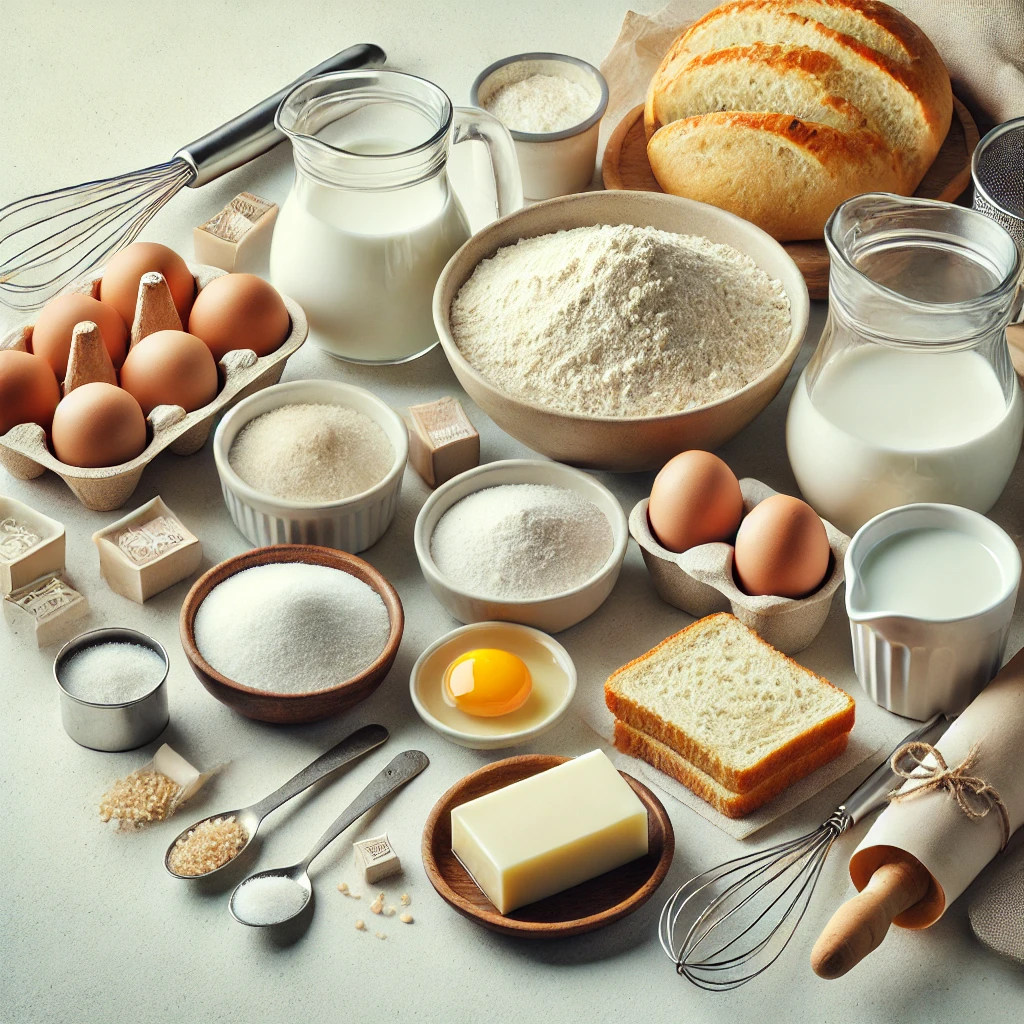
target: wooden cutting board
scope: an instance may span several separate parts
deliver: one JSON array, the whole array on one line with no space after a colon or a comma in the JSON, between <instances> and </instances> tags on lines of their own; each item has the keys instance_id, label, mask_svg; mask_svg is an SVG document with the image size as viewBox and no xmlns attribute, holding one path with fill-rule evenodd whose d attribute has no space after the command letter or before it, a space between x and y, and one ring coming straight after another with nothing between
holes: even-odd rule
<instances>
[{"instance_id":1,"label":"wooden cutting board","mask_svg":"<svg viewBox=\"0 0 1024 1024\"><path fill-rule=\"evenodd\" d=\"M920 197L953 202L964 192L971 180L970 169L971 157L979 140L978 128L966 107L954 97L954 114L948 134L936 158L915 194ZM641 104L630 111L614 130L607 144L601 163L605 189L662 192L648 162ZM827 299L829 259L824 241L814 240L782 243L805 276L811 299Z\"/></svg>"}]
</instances>

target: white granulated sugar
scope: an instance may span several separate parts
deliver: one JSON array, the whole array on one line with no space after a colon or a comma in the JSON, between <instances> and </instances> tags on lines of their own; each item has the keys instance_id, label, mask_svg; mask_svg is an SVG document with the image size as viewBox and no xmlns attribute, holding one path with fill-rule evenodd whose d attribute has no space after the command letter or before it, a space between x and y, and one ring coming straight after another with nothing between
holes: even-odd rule
<instances>
[{"instance_id":1,"label":"white granulated sugar","mask_svg":"<svg viewBox=\"0 0 1024 1024\"><path fill-rule=\"evenodd\" d=\"M547 133L563 131L585 121L597 109L597 97L578 82L556 75L534 74L504 86L486 102L486 109L501 121L509 130L527 133Z\"/></svg>"},{"instance_id":2,"label":"white granulated sugar","mask_svg":"<svg viewBox=\"0 0 1024 1024\"><path fill-rule=\"evenodd\" d=\"M754 380L776 361L788 341L791 325L789 302L782 286L737 249L702 238L629 225L580 227L523 240L503 248L478 265L451 305L451 327L455 342L467 360L499 388L512 395L560 411L607 417L649 416L688 410L728 396Z\"/></svg>"},{"instance_id":3,"label":"white granulated sugar","mask_svg":"<svg viewBox=\"0 0 1024 1024\"><path fill-rule=\"evenodd\" d=\"M236 574L214 587L199 607L194 624L195 642L201 654L212 667L233 681L252 688L277 693L298 693L332 688L368 668L384 650L390 634L389 614L380 596L369 586L348 573L328 567L303 563L280 563L253 567Z\"/></svg>"},{"instance_id":4,"label":"white granulated sugar","mask_svg":"<svg viewBox=\"0 0 1024 1024\"><path fill-rule=\"evenodd\" d=\"M541 599L576 588L590 580L606 562L612 551L612 530L606 517L595 504L569 488L536 484L505 484L476 491L457 502L439 520L431 538L430 553L440 573L458 588L479 597L495 599Z\"/></svg>"},{"instance_id":5,"label":"white granulated sugar","mask_svg":"<svg viewBox=\"0 0 1024 1024\"><path fill-rule=\"evenodd\" d=\"M285 876L268 875L255 877L243 883L233 895L232 908L237 917L251 925L264 926L282 922L290 919L303 909L308 899L308 894L300 884Z\"/></svg>"},{"instance_id":6,"label":"white granulated sugar","mask_svg":"<svg viewBox=\"0 0 1024 1024\"><path fill-rule=\"evenodd\" d=\"M230 466L245 483L259 492L283 499L312 503L337 501L356 495L378 484L390 472L395 460L394 448L383 429L367 416L353 409L330 404L298 404L282 406L255 418L240 431L229 450Z\"/></svg>"},{"instance_id":7,"label":"white granulated sugar","mask_svg":"<svg viewBox=\"0 0 1024 1024\"><path fill-rule=\"evenodd\" d=\"M107 642L86 647L76 652L62 664L59 673L60 683L69 694L89 703L116 705L138 700L153 690L161 680L165 672L164 660L155 651L142 645L128 642Z\"/></svg>"}]
</instances>

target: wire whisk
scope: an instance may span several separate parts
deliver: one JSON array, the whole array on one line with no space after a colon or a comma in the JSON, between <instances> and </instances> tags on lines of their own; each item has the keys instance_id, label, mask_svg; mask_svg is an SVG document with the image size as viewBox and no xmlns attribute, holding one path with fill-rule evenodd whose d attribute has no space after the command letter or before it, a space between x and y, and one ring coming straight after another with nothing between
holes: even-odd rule
<instances>
[{"instance_id":1,"label":"wire whisk","mask_svg":"<svg viewBox=\"0 0 1024 1024\"><path fill-rule=\"evenodd\" d=\"M50 298L134 240L157 213L181 188L200 186L272 149L284 136L274 126L274 116L282 100L299 84L324 73L378 65L386 59L383 49L373 44L359 44L340 52L241 115L179 150L166 162L121 175L60 189L18 200L0 209L0 301L17 310L32 310L45 304Z\"/></svg>"},{"instance_id":2,"label":"wire whisk","mask_svg":"<svg viewBox=\"0 0 1024 1024\"><path fill-rule=\"evenodd\" d=\"M789 944L807 910L829 852L837 839L863 817L882 806L897 782L887 757L819 827L801 836L728 861L689 880L668 899L659 918L659 937L663 950L675 964L677 973L705 990L728 991L755 979L777 961ZM949 723L940 715L910 733L896 748L908 742L937 739Z\"/></svg>"},{"instance_id":3,"label":"wire whisk","mask_svg":"<svg viewBox=\"0 0 1024 1024\"><path fill-rule=\"evenodd\" d=\"M128 174L62 189L16 201L0 210L0 286L5 304L18 309L36 309L77 277L106 260L137 237L143 228L170 199L197 176L197 168L181 158Z\"/></svg>"},{"instance_id":4,"label":"wire whisk","mask_svg":"<svg viewBox=\"0 0 1024 1024\"><path fill-rule=\"evenodd\" d=\"M807 909L825 861L835 840L848 828L852 820L840 809L819 827L799 838L732 860L694 877L678 890L664 906L659 923L659 936L663 949L676 964L677 972L703 989L728 990L748 982L771 966L786 948Z\"/></svg>"}]
</instances>

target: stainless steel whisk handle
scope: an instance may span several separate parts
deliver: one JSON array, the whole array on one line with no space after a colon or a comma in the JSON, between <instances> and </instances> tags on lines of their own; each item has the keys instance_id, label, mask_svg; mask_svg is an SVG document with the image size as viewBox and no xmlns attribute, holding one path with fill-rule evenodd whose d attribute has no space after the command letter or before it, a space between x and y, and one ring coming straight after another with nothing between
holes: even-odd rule
<instances>
[{"instance_id":1,"label":"stainless steel whisk handle","mask_svg":"<svg viewBox=\"0 0 1024 1024\"><path fill-rule=\"evenodd\" d=\"M284 138L274 125L274 117L281 102L297 85L322 74L383 64L387 58L384 50L375 44L364 43L349 47L311 69L294 81L247 111L178 150L173 156L184 160L195 169L197 175L188 183L190 187L198 187L246 163L277 145Z\"/></svg>"},{"instance_id":2,"label":"stainless steel whisk handle","mask_svg":"<svg viewBox=\"0 0 1024 1024\"><path fill-rule=\"evenodd\" d=\"M872 812L885 804L897 781L896 777L890 767L891 755L900 747L909 742L922 741L932 743L942 736L950 724L950 720L939 714L905 736L893 749L881 764L858 786L850 796L836 811L847 819L846 827L856 823Z\"/></svg>"}]
</instances>

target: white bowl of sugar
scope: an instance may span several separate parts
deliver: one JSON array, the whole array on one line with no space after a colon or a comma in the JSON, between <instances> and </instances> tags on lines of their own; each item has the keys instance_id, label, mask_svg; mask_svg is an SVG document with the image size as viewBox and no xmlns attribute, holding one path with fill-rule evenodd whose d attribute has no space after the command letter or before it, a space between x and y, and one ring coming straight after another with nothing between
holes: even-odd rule
<instances>
[{"instance_id":1,"label":"white bowl of sugar","mask_svg":"<svg viewBox=\"0 0 1024 1024\"><path fill-rule=\"evenodd\" d=\"M422 507L415 524L414 543L421 570L434 596L458 620L466 624L496 620L515 622L552 633L571 627L596 611L612 591L621 569L629 536L626 516L616 497L592 476L558 463L536 460L506 460L480 466L457 476L436 490Z\"/></svg>"},{"instance_id":2,"label":"white bowl of sugar","mask_svg":"<svg viewBox=\"0 0 1024 1024\"><path fill-rule=\"evenodd\" d=\"M471 103L494 114L508 129L514 141L522 179L524 196L534 201L587 190L594 178L600 122L608 105L608 85L598 69L580 59L561 54L536 52L513 55L491 64L478 75L471 88Z\"/></svg>"},{"instance_id":3,"label":"white bowl of sugar","mask_svg":"<svg viewBox=\"0 0 1024 1024\"><path fill-rule=\"evenodd\" d=\"M214 436L213 451L225 502L235 526L255 546L289 543L315 544L355 553L372 546L387 530L397 510L408 451L408 435L403 421L389 406L364 389L337 381L305 380L276 385L251 396L233 408L220 423Z\"/></svg>"}]
</instances>

